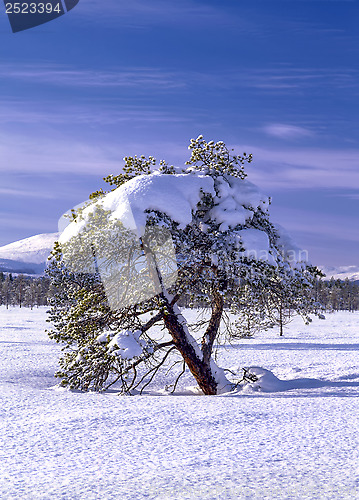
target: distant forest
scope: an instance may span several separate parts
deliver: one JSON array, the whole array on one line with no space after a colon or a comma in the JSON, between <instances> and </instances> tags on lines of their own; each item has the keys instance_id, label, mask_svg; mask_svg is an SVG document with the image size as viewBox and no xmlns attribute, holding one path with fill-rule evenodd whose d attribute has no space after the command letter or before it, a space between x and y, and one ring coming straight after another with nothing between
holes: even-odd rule
<instances>
[{"instance_id":1,"label":"distant forest","mask_svg":"<svg viewBox=\"0 0 359 500\"><path fill-rule=\"evenodd\" d=\"M11 306L27 307L31 308L48 305L49 301L55 292L49 278L45 276L37 277L32 277L21 275L12 276L12 273L7 274L0 272L0 305ZM314 294L316 302L320 303L327 312L343 310L352 311L359 310L359 283L347 280L342 281L332 279L328 281L318 280L315 288L312 293Z\"/></svg>"},{"instance_id":2,"label":"distant forest","mask_svg":"<svg viewBox=\"0 0 359 500\"><path fill-rule=\"evenodd\" d=\"M49 300L54 293L54 289L50 283L50 279L44 276L38 277L33 277L25 276L21 274L14 276L10 273L6 273L0 272L0 305L11 306L30 307L31 309L35 307L47 305Z\"/></svg>"}]
</instances>

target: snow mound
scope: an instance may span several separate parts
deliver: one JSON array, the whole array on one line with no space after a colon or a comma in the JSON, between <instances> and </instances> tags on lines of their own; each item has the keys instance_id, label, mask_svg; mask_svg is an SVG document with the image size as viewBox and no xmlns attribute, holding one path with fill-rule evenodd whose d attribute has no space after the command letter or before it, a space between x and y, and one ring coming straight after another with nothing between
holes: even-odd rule
<instances>
[{"instance_id":1,"label":"snow mound","mask_svg":"<svg viewBox=\"0 0 359 500\"><path fill-rule=\"evenodd\" d=\"M268 393L285 391L298 389L315 388L324 386L327 382L316 379L305 378L288 380L282 380L278 378L269 370L259 367L250 367L246 369L247 373L254 375L258 379L254 382L250 382L245 385L242 392L263 392Z\"/></svg>"},{"instance_id":2,"label":"snow mound","mask_svg":"<svg viewBox=\"0 0 359 500\"><path fill-rule=\"evenodd\" d=\"M143 352L143 347L146 345L140 339L141 331L122 330L114 336L108 345L108 349L111 354L119 357L123 359L131 359L135 357L141 356Z\"/></svg>"},{"instance_id":3,"label":"snow mound","mask_svg":"<svg viewBox=\"0 0 359 500\"><path fill-rule=\"evenodd\" d=\"M270 264L275 265L275 261L274 257L270 253L270 244L269 239L267 233L261 230L254 228L242 229L244 230L237 231L237 234L240 239L242 246L245 250L241 253L248 258L252 258L257 260L261 260L268 261Z\"/></svg>"}]
</instances>

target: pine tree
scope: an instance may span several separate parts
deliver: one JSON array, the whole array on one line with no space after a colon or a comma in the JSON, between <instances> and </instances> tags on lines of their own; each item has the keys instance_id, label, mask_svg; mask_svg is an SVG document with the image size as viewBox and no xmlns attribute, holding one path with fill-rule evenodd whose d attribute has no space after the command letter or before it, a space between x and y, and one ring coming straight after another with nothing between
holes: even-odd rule
<instances>
[{"instance_id":1,"label":"pine tree","mask_svg":"<svg viewBox=\"0 0 359 500\"><path fill-rule=\"evenodd\" d=\"M64 385L71 388L101 390L117 383L123 392L144 389L153 379L163 366L176 367L179 363L183 365L180 374L176 373L170 385L175 389L182 373L187 369L191 372L204 394L216 394L234 387L211 357L215 345L221 342L220 326L226 304L238 303L241 286L248 284L253 291L264 290L269 283L273 286L273 274L288 279L294 274L304 283L312 271L303 263L290 263L283 254L281 236L268 218L269 200L259 194L255 186L247 181L244 166L252 160L252 155L235 155L221 142L207 142L200 136L190 144L191 157L181 172L161 161L157 172L151 173L157 164L155 158L127 157L122 174L104 179L115 189L108 194L100 190L90 196L90 201L80 210L72 214L73 220L62 243L55 247L48 272L52 285L57 291L51 301L50 321L55 325L49 336L64 345L58 376ZM161 183L172 187L178 194L182 185L191 190L196 203L184 197L183 203L192 203L188 220L183 214L184 208L178 206L178 213L169 215L167 208L144 207L141 217L146 217L144 227L139 231L129 227L129 218L124 201L118 205L113 200L126 200L123 195L135 197L137 186L150 193ZM177 304L182 296L199 301L211 311L208 320L202 322L201 339L199 343L193 338ZM112 216L118 209L126 212L127 221ZM166 337L158 337L158 327L167 331ZM106 205L111 196L112 204Z\"/></svg>"}]
</instances>

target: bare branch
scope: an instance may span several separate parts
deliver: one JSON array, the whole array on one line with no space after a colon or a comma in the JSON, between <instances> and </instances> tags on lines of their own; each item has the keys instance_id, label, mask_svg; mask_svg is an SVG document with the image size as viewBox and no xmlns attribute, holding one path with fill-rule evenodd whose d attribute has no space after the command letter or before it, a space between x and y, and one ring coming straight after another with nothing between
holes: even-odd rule
<instances>
[{"instance_id":1,"label":"bare branch","mask_svg":"<svg viewBox=\"0 0 359 500\"><path fill-rule=\"evenodd\" d=\"M170 353L175 349L176 349L174 345L173 347L168 350L160 362L153 368L146 373L144 375L141 379L133 388L135 388L139 386L148 375L152 372L154 372L153 373L149 380L141 389L140 393L141 395L144 389L144 388L148 386L152 381L159 369L164 363Z\"/></svg>"},{"instance_id":2,"label":"bare branch","mask_svg":"<svg viewBox=\"0 0 359 500\"><path fill-rule=\"evenodd\" d=\"M186 364L184 360L183 363L182 370L176 379L171 392L173 394L175 391L179 380L184 373L185 373L186 369Z\"/></svg>"},{"instance_id":3,"label":"bare branch","mask_svg":"<svg viewBox=\"0 0 359 500\"><path fill-rule=\"evenodd\" d=\"M135 372L135 377L132 382L134 382L137 376L136 367L140 365L141 363L145 362L151 358L155 352L170 346L173 346L173 340L155 345L152 352L149 352L134 361L123 370L121 371L116 379L106 386L104 390L106 390L112 386L120 379L122 380L122 377L128 373L132 370ZM132 383L131 386L132 388Z\"/></svg>"}]
</instances>

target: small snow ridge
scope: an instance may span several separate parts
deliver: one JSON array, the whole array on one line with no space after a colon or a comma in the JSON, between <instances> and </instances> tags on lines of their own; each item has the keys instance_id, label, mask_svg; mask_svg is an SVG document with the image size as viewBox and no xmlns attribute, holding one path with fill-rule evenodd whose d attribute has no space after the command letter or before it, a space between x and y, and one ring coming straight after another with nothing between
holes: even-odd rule
<instances>
[{"instance_id":1,"label":"small snow ridge","mask_svg":"<svg viewBox=\"0 0 359 500\"><path fill-rule=\"evenodd\" d=\"M279 392L297 389L316 388L327 385L327 382L315 379L305 378L289 380L282 380L278 378L269 370L259 367L250 367L246 369L247 374L254 375L257 380L252 382L247 382L243 387L243 392L267 392L265 393Z\"/></svg>"}]
</instances>

